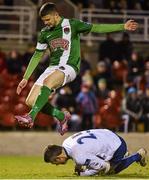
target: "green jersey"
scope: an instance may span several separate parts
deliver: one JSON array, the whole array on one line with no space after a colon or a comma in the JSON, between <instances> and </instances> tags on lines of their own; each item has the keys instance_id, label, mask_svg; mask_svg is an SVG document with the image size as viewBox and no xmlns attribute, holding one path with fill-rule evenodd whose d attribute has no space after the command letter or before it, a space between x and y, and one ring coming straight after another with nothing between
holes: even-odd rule
<instances>
[{"instance_id":1,"label":"green jersey","mask_svg":"<svg viewBox=\"0 0 149 180\"><path fill-rule=\"evenodd\" d=\"M86 23L82 21L74 19L68 19L62 18L59 24L54 28L46 27L42 29L38 39L36 50L42 51L46 49L48 47L51 53L50 56L50 66L58 65L61 66L65 66L66 64L72 66L77 73L78 73L80 66L80 33L89 33L92 27L92 24Z\"/></svg>"},{"instance_id":2,"label":"green jersey","mask_svg":"<svg viewBox=\"0 0 149 180\"><path fill-rule=\"evenodd\" d=\"M58 25L54 28L46 27L41 30L38 40L35 53L32 57L24 75L23 78L28 80L30 77L32 73L37 66L39 62L43 55L43 51L49 48L49 49L51 53L50 62L50 66L54 66L57 65L61 66L70 65L78 74L80 67L80 33L86 33L90 32L101 33L106 33L110 32L123 31L124 29L124 24L92 24L81 21L82 20L70 19L62 18Z\"/></svg>"}]
</instances>

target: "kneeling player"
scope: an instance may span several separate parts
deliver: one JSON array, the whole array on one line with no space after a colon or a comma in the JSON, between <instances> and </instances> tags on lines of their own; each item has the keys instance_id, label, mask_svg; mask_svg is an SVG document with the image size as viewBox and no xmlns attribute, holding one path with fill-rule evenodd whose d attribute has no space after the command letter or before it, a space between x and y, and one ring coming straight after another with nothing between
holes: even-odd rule
<instances>
[{"instance_id":1,"label":"kneeling player","mask_svg":"<svg viewBox=\"0 0 149 180\"><path fill-rule=\"evenodd\" d=\"M125 157L127 150L127 146L125 142L121 137L109 130L105 129L91 129L93 130L82 131L73 135L69 137L63 142L62 146L54 145L49 145L45 150L44 154L44 158L45 162L55 164L65 164L68 159L72 159L76 162L75 171L79 176L87 176L94 175L102 173L107 174L113 173L115 174L125 169L134 162L138 162L142 166L146 166L146 154L147 154L146 150L142 148L132 155Z\"/></svg>"}]
</instances>

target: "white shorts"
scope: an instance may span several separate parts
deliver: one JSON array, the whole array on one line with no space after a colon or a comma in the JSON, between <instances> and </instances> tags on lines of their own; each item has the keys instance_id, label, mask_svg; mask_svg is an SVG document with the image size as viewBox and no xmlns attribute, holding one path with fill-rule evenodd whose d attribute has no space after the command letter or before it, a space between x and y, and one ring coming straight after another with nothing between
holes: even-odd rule
<instances>
[{"instance_id":1,"label":"white shorts","mask_svg":"<svg viewBox=\"0 0 149 180\"><path fill-rule=\"evenodd\" d=\"M61 85L63 86L67 83L71 82L72 81L76 78L76 73L74 69L69 65L61 66L61 65L59 66L50 66L47 68L46 69L39 77L35 83L37 85L38 85L42 86L45 79L56 70L62 71L64 74L65 75L63 84Z\"/></svg>"}]
</instances>

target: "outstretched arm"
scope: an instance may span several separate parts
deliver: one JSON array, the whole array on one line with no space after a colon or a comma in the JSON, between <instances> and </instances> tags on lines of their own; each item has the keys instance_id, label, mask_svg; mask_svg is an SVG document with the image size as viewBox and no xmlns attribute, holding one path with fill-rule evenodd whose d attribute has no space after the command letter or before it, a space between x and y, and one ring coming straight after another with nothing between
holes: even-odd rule
<instances>
[{"instance_id":1,"label":"outstretched arm","mask_svg":"<svg viewBox=\"0 0 149 180\"><path fill-rule=\"evenodd\" d=\"M45 37L44 29L42 30L41 30L40 34L39 34L37 43L35 52L34 53L27 68L22 80L21 81L18 86L17 89L17 94L19 95L21 92L26 86L28 82L28 80L37 66L40 60L41 60L44 53L47 48L48 45L47 44Z\"/></svg>"},{"instance_id":2,"label":"outstretched arm","mask_svg":"<svg viewBox=\"0 0 149 180\"><path fill-rule=\"evenodd\" d=\"M122 24L93 24L93 25L90 32L99 33L106 33L111 32L122 31L126 30L131 31L135 31L137 29L138 25L138 23L133 20L128 20L126 23Z\"/></svg>"},{"instance_id":3,"label":"outstretched arm","mask_svg":"<svg viewBox=\"0 0 149 180\"><path fill-rule=\"evenodd\" d=\"M36 50L33 55L27 68L22 80L21 81L17 87L17 90L16 91L18 95L21 93L21 92L26 86L28 82L28 80L33 72L37 66L42 57L44 53L44 51L40 51Z\"/></svg>"}]
</instances>

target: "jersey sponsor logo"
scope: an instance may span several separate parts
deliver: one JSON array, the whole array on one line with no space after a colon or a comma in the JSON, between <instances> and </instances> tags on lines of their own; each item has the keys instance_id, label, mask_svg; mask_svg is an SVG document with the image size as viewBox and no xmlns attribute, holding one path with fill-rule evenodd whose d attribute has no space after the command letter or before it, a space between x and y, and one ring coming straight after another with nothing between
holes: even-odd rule
<instances>
[{"instance_id":1,"label":"jersey sponsor logo","mask_svg":"<svg viewBox=\"0 0 149 180\"><path fill-rule=\"evenodd\" d=\"M65 27L64 29L64 33L67 34L69 34L70 30L70 28L69 27Z\"/></svg>"},{"instance_id":2,"label":"jersey sponsor logo","mask_svg":"<svg viewBox=\"0 0 149 180\"><path fill-rule=\"evenodd\" d=\"M59 38L55 39L50 41L50 46L53 52L54 51L58 49L56 48L61 48L63 50L68 50L69 46L69 41L65 39Z\"/></svg>"}]
</instances>

